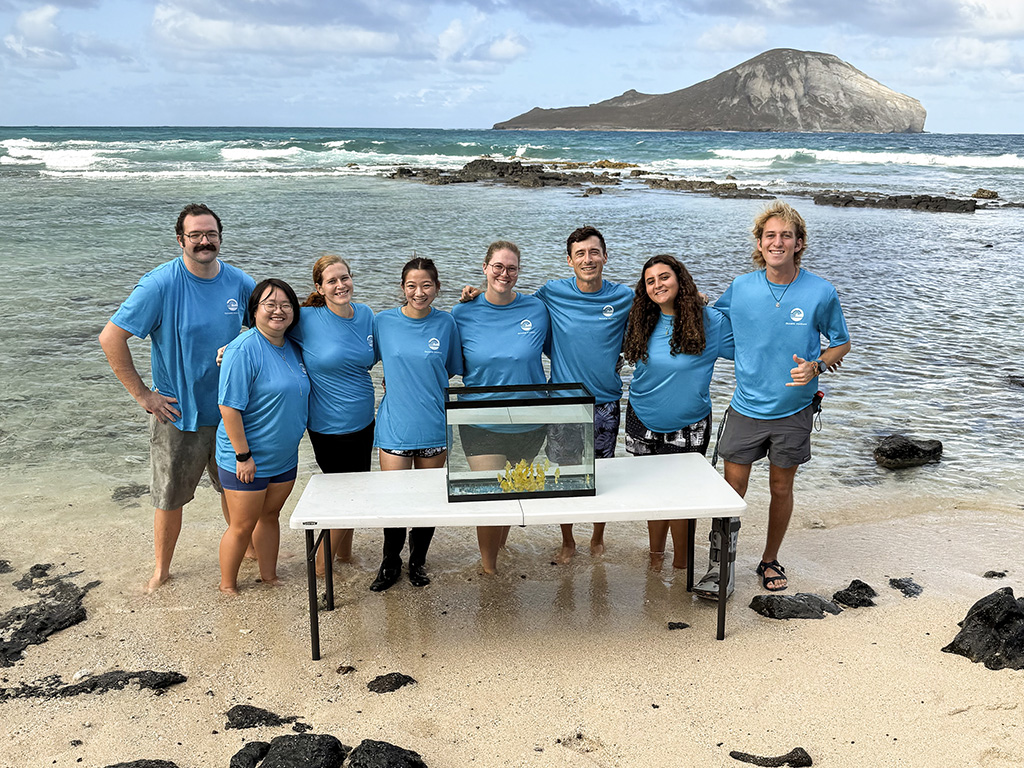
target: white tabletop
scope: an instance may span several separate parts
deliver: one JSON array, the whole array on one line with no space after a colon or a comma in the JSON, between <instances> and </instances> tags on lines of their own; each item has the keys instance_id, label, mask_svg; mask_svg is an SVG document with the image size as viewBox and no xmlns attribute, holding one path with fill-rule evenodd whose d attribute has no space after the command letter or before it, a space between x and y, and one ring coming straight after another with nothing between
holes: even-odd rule
<instances>
[{"instance_id":1,"label":"white tabletop","mask_svg":"<svg viewBox=\"0 0 1024 768\"><path fill-rule=\"evenodd\" d=\"M596 496L508 499L467 502L447 502L445 469L315 475L310 478L292 514L289 526L294 529L513 525L741 516L747 505L699 453L598 459L595 470Z\"/></svg>"}]
</instances>

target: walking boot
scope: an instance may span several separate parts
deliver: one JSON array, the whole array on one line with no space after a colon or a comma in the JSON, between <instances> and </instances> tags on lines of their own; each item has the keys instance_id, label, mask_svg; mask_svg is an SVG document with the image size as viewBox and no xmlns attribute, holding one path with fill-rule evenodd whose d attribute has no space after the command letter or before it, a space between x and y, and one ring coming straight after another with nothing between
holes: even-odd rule
<instances>
[{"instance_id":1,"label":"walking boot","mask_svg":"<svg viewBox=\"0 0 1024 768\"><path fill-rule=\"evenodd\" d=\"M396 564L386 561L382 562L376 577L369 589L374 592L380 592L385 591L395 584L399 580L401 573L401 560L398 560Z\"/></svg>"},{"instance_id":2,"label":"walking boot","mask_svg":"<svg viewBox=\"0 0 1024 768\"><path fill-rule=\"evenodd\" d=\"M709 537L710 542L709 563L708 571L694 587L694 593L699 597L711 600L717 600L719 596L719 584L723 537L720 525L719 519L714 519ZM734 566L740 523L739 518L729 518L729 535L728 560L733 566L730 570L730 577L726 587L726 600L733 594L735 583L735 570Z\"/></svg>"}]
</instances>

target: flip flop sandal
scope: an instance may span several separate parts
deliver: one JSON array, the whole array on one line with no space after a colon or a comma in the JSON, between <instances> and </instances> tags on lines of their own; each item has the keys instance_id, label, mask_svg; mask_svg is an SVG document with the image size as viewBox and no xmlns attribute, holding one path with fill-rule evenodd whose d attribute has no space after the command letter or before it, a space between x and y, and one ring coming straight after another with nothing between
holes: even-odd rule
<instances>
[{"instance_id":1,"label":"flip flop sandal","mask_svg":"<svg viewBox=\"0 0 1024 768\"><path fill-rule=\"evenodd\" d=\"M788 584L781 586L769 586L770 583L785 579L785 570L776 559L770 562L761 561L756 570L757 574L762 577L762 585L764 589L770 592L779 592L787 589ZM778 574L773 576L766 574L769 569Z\"/></svg>"}]
</instances>

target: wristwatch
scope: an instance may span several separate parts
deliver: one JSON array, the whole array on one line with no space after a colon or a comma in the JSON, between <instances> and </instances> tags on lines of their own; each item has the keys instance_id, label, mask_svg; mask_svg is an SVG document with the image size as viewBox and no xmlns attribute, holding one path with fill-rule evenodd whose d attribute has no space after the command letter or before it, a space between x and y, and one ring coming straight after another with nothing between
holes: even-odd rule
<instances>
[{"instance_id":1,"label":"wristwatch","mask_svg":"<svg viewBox=\"0 0 1024 768\"><path fill-rule=\"evenodd\" d=\"M821 375L825 373L827 369L827 367L820 358L814 361L817 368L817 375Z\"/></svg>"},{"instance_id":2,"label":"wristwatch","mask_svg":"<svg viewBox=\"0 0 1024 768\"><path fill-rule=\"evenodd\" d=\"M252 456L251 450L244 453L236 453L236 462L244 462L249 460Z\"/></svg>"}]
</instances>

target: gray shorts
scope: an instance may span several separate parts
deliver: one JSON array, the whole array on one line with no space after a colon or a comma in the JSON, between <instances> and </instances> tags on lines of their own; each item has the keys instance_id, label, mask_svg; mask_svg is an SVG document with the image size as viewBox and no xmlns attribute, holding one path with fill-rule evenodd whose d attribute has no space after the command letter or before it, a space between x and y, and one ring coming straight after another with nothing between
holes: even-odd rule
<instances>
[{"instance_id":1,"label":"gray shorts","mask_svg":"<svg viewBox=\"0 0 1024 768\"><path fill-rule=\"evenodd\" d=\"M213 426L199 427L197 432L183 432L169 423L161 423L151 414L150 423L151 501L156 509L175 510L192 501L205 468L215 490L222 492L215 457L216 434L217 428Z\"/></svg>"},{"instance_id":2,"label":"gray shorts","mask_svg":"<svg viewBox=\"0 0 1024 768\"><path fill-rule=\"evenodd\" d=\"M781 468L787 468L808 462L811 457L811 443L810 438L814 415L813 404L792 415L778 419L754 419L736 412L730 405L724 417L724 424L717 446L718 455L726 461L747 466L767 456L771 464Z\"/></svg>"}]
</instances>

